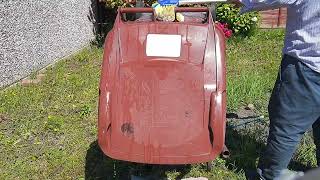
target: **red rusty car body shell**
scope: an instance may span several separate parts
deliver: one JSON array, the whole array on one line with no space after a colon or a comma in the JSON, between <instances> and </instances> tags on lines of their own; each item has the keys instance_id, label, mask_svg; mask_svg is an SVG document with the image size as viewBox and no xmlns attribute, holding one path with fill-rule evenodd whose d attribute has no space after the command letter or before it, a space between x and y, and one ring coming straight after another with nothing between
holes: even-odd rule
<instances>
[{"instance_id":1,"label":"red rusty car body shell","mask_svg":"<svg viewBox=\"0 0 320 180\"><path fill-rule=\"evenodd\" d=\"M197 23L169 22L125 22L121 19L119 10L114 26L107 36L105 42L99 94L98 143L104 153L112 158L127 161L152 164L189 164L209 161L215 159L221 152L224 146L226 117L226 76L225 53L225 38L223 32L216 26L212 22L211 16L209 15L208 23L201 24ZM167 34L182 35L181 54L179 58L150 57L146 56L146 38L148 34Z\"/></svg>"}]
</instances>

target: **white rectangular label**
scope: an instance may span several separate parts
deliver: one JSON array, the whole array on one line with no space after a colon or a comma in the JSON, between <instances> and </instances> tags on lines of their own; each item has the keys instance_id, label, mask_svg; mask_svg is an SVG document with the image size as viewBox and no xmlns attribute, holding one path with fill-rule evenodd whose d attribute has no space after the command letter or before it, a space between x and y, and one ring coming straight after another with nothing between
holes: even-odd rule
<instances>
[{"instance_id":1,"label":"white rectangular label","mask_svg":"<svg viewBox=\"0 0 320 180\"><path fill-rule=\"evenodd\" d=\"M158 34L148 34L147 36L146 51L146 55L149 56L168 57L180 57L181 49L181 35L176 35Z\"/></svg>"}]
</instances>

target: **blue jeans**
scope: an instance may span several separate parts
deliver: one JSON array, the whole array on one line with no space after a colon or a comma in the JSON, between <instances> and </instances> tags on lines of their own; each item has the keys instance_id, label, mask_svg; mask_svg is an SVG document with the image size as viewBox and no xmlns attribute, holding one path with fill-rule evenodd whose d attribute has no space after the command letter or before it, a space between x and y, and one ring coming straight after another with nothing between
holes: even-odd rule
<instances>
[{"instance_id":1,"label":"blue jeans","mask_svg":"<svg viewBox=\"0 0 320 180\"><path fill-rule=\"evenodd\" d=\"M259 160L258 168L258 172L261 178L266 180L273 179L279 176L281 170L286 169L299 142L302 136L309 128L313 127L314 139L317 149L317 154L318 166L320 162L320 81L320 73L314 71L302 63L297 59L288 55L284 55L277 80L271 96L268 108L270 120L270 126L269 135L266 148Z\"/></svg>"}]
</instances>

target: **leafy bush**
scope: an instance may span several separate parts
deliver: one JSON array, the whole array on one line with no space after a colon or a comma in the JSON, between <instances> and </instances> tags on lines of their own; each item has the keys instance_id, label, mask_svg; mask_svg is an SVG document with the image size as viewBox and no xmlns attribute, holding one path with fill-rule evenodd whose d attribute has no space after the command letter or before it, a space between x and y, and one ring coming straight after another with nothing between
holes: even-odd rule
<instances>
[{"instance_id":1,"label":"leafy bush","mask_svg":"<svg viewBox=\"0 0 320 180\"><path fill-rule=\"evenodd\" d=\"M216 9L217 10L216 14L217 18L217 22L218 21L224 24L226 23L228 26L228 28L232 30L235 35L242 35L247 36L252 34L257 27L259 20L259 15L257 12L253 12L247 13L241 15L239 14L240 10L241 9L234 6L236 5L230 4L219 4Z\"/></svg>"},{"instance_id":2,"label":"leafy bush","mask_svg":"<svg viewBox=\"0 0 320 180\"><path fill-rule=\"evenodd\" d=\"M239 15L240 8L234 7L236 6L232 4L228 4L222 3L216 7L216 13L218 24L222 29L224 33L227 38L231 37L233 35L240 35L247 36L252 35L256 28L259 21L259 14L256 12L248 13L241 15ZM118 7L133 7L135 4L128 3L124 0L101 0L104 4L105 8L105 13L101 16L104 16L103 24L101 26L101 33L96 35L96 40L92 43L99 46L103 46L105 36L111 28L113 24L116 14ZM151 7L152 4L156 2L156 0L144 0L144 2L146 7ZM206 3L201 5L184 5L182 6L203 7L207 7ZM127 18L131 16L129 14Z\"/></svg>"},{"instance_id":3,"label":"leafy bush","mask_svg":"<svg viewBox=\"0 0 320 180\"><path fill-rule=\"evenodd\" d=\"M115 10L119 7L131 7L134 5L130 3L126 3L126 1L124 0L103 0L105 3L107 8L110 8ZM145 0L143 1L145 4L145 6L149 7L155 2L157 1L155 0Z\"/></svg>"},{"instance_id":4,"label":"leafy bush","mask_svg":"<svg viewBox=\"0 0 320 180\"><path fill-rule=\"evenodd\" d=\"M115 9L119 7L119 6L123 7L121 6L127 6L127 2L126 4L125 0L104 0L106 7L111 9Z\"/></svg>"}]
</instances>

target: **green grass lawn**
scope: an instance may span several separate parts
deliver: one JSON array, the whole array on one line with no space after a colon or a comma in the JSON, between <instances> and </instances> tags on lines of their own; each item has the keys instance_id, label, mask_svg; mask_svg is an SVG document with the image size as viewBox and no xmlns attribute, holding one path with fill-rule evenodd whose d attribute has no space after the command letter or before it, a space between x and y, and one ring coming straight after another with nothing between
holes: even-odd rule
<instances>
[{"instance_id":1,"label":"green grass lawn","mask_svg":"<svg viewBox=\"0 0 320 180\"><path fill-rule=\"evenodd\" d=\"M138 169L142 173L157 173L172 179L193 176L204 176L210 179L245 179L244 170L254 168L258 157L259 150L265 145L257 139L259 129L240 132L233 130L228 130L227 142L232 152L231 158L227 160L219 158L214 161L212 171L208 172L203 164L178 167L163 167L151 170L144 166L112 160L101 153L96 143L98 86L102 56L102 49L93 47L85 49L72 57L63 60L50 67L44 72L45 78L41 83L24 86L18 85L1 90L0 97L0 179L123 179L129 171L134 172ZM281 51L284 32L280 29L270 31L259 31L254 37L243 39L237 38L228 40L228 110L233 111L252 102L257 108L257 113L266 114L266 106L277 72L281 57ZM291 167L297 169L315 165L315 148L311 141L310 136L305 136Z\"/></svg>"}]
</instances>

